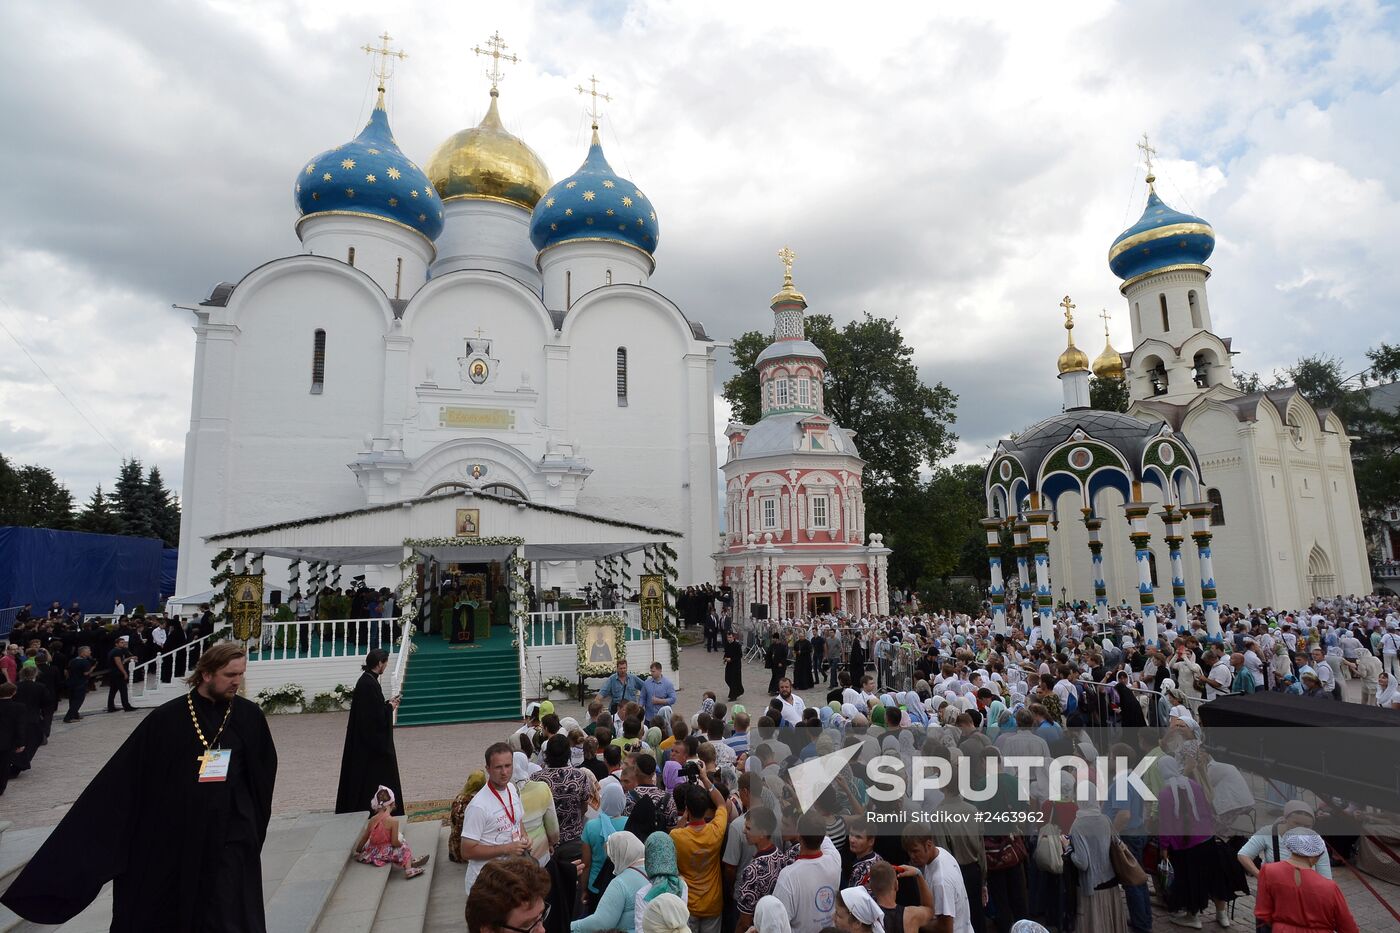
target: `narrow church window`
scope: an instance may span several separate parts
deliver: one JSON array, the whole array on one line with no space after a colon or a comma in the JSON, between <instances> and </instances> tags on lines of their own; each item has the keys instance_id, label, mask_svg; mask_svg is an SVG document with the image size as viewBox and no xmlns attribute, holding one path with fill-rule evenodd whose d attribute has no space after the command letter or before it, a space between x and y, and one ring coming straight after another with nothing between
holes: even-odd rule
<instances>
[{"instance_id":1,"label":"narrow church window","mask_svg":"<svg viewBox=\"0 0 1400 933\"><path fill-rule=\"evenodd\" d=\"M1148 559L1151 585L1155 588L1159 586L1158 579L1157 562L1155 552L1148 551Z\"/></svg>"},{"instance_id":2,"label":"narrow church window","mask_svg":"<svg viewBox=\"0 0 1400 933\"><path fill-rule=\"evenodd\" d=\"M766 530L776 528L777 526L777 502L776 497L765 497L762 501L762 528Z\"/></svg>"},{"instance_id":3,"label":"narrow church window","mask_svg":"<svg viewBox=\"0 0 1400 933\"><path fill-rule=\"evenodd\" d=\"M1188 302L1190 310L1191 326L1198 329L1203 327L1202 319L1196 291L1192 290L1188 292Z\"/></svg>"},{"instance_id":4,"label":"narrow church window","mask_svg":"<svg viewBox=\"0 0 1400 933\"><path fill-rule=\"evenodd\" d=\"M784 379L776 380L775 386L777 407L786 407L789 403L789 389L788 380Z\"/></svg>"},{"instance_id":5,"label":"narrow church window","mask_svg":"<svg viewBox=\"0 0 1400 933\"><path fill-rule=\"evenodd\" d=\"M395 299L401 299L401 294L403 261L402 257L398 257L396 265Z\"/></svg>"},{"instance_id":6,"label":"narrow church window","mask_svg":"<svg viewBox=\"0 0 1400 933\"><path fill-rule=\"evenodd\" d=\"M619 407L626 407L628 391L627 348L619 347L616 352L616 381L617 403Z\"/></svg>"},{"instance_id":7,"label":"narrow church window","mask_svg":"<svg viewBox=\"0 0 1400 933\"><path fill-rule=\"evenodd\" d=\"M1132 328L1135 335L1140 334L1141 330L1140 303L1134 301L1132 312Z\"/></svg>"},{"instance_id":8,"label":"narrow church window","mask_svg":"<svg viewBox=\"0 0 1400 933\"><path fill-rule=\"evenodd\" d=\"M1164 293L1159 295L1162 324L1162 328L1164 332L1170 330L1170 324L1167 305L1167 301Z\"/></svg>"},{"instance_id":9,"label":"narrow church window","mask_svg":"<svg viewBox=\"0 0 1400 933\"><path fill-rule=\"evenodd\" d=\"M311 394L321 394L323 390L325 363L326 333L324 329L316 329L314 333L313 348L312 375Z\"/></svg>"},{"instance_id":10,"label":"narrow church window","mask_svg":"<svg viewBox=\"0 0 1400 933\"><path fill-rule=\"evenodd\" d=\"M1212 488L1207 490L1207 499L1210 503L1212 507L1210 521L1211 527L1222 526L1225 524L1225 517L1221 495L1218 489Z\"/></svg>"},{"instance_id":11,"label":"narrow church window","mask_svg":"<svg viewBox=\"0 0 1400 933\"><path fill-rule=\"evenodd\" d=\"M810 526L814 529L824 529L828 528L827 496L815 496L810 499L811 507L811 517Z\"/></svg>"},{"instance_id":12,"label":"narrow church window","mask_svg":"<svg viewBox=\"0 0 1400 933\"><path fill-rule=\"evenodd\" d=\"M352 246L348 248L347 263L353 267L355 264L355 248Z\"/></svg>"},{"instance_id":13,"label":"narrow church window","mask_svg":"<svg viewBox=\"0 0 1400 933\"><path fill-rule=\"evenodd\" d=\"M806 377L798 379L798 404L805 406L809 405L810 393L810 380Z\"/></svg>"},{"instance_id":14,"label":"narrow church window","mask_svg":"<svg viewBox=\"0 0 1400 933\"><path fill-rule=\"evenodd\" d=\"M612 285L612 273L610 269L605 270L605 285Z\"/></svg>"}]
</instances>

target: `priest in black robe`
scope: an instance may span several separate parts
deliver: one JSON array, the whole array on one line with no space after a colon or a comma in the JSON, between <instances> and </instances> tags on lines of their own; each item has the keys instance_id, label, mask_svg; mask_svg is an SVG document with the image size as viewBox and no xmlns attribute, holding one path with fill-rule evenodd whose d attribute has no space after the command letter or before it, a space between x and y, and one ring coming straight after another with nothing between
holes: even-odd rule
<instances>
[{"instance_id":1,"label":"priest in black robe","mask_svg":"<svg viewBox=\"0 0 1400 933\"><path fill-rule=\"evenodd\" d=\"M732 702L742 696L745 692L742 680L743 649L736 634L732 630L726 633L726 643L724 649L724 676L728 691L728 700Z\"/></svg>"},{"instance_id":2,"label":"priest in black robe","mask_svg":"<svg viewBox=\"0 0 1400 933\"><path fill-rule=\"evenodd\" d=\"M99 772L3 896L0 903L31 922L63 924L89 906L107 881L114 881L111 930L115 933L265 932L260 853L269 822L277 765L276 751L265 717L256 704L237 695L247 664L242 646L223 641L204 652L189 679L192 691L151 711ZM201 780L202 759L209 748L230 752L225 780Z\"/></svg>"},{"instance_id":3,"label":"priest in black robe","mask_svg":"<svg viewBox=\"0 0 1400 933\"><path fill-rule=\"evenodd\" d=\"M369 816L371 799L381 785L394 791L395 804L394 815L404 815L403 795L393 736L393 715L399 701L397 696L386 701L379 678L387 666L388 652L383 649L374 649L368 653L362 674L354 690L346 731L335 810L339 813L363 812Z\"/></svg>"}]
</instances>

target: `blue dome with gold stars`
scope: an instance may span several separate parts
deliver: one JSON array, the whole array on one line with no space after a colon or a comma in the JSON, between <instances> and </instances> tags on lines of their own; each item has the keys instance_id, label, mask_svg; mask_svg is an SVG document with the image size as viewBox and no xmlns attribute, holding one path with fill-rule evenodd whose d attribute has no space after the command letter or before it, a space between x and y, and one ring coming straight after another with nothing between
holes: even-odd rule
<instances>
[{"instance_id":1,"label":"blue dome with gold stars","mask_svg":"<svg viewBox=\"0 0 1400 933\"><path fill-rule=\"evenodd\" d=\"M345 214L375 217L405 226L433 241L443 230L443 208L438 194L422 170L402 153L393 137L381 96L364 129L351 141L320 154L306 164L297 179L294 196L302 220L315 215Z\"/></svg>"},{"instance_id":2,"label":"blue dome with gold stars","mask_svg":"<svg viewBox=\"0 0 1400 933\"><path fill-rule=\"evenodd\" d=\"M653 254L659 240L659 227L653 205L632 182L617 175L607 162L595 127L587 158L575 173L552 186L535 207L531 218L530 235L536 248L542 251L561 242L576 240L609 240L637 248L649 255Z\"/></svg>"},{"instance_id":3,"label":"blue dome with gold stars","mask_svg":"<svg viewBox=\"0 0 1400 933\"><path fill-rule=\"evenodd\" d=\"M1137 222L1119 235L1111 246L1108 259L1112 272L1121 279L1127 280L1172 266L1203 264L1213 251L1215 239L1212 227L1199 217L1172 209L1159 198L1149 179L1149 195L1145 210Z\"/></svg>"}]
</instances>

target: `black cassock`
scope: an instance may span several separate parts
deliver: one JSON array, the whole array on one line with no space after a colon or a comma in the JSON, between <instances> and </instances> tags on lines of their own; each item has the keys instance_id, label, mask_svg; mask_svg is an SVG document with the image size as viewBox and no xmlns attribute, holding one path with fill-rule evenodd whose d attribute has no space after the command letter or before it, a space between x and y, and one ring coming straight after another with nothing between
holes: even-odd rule
<instances>
[{"instance_id":1,"label":"black cassock","mask_svg":"<svg viewBox=\"0 0 1400 933\"><path fill-rule=\"evenodd\" d=\"M380 785L388 787L395 793L394 815L404 815L404 803L393 735L392 708L387 704L377 677L366 671L361 676L354 689L344 745L336 803L336 813L370 812L370 802Z\"/></svg>"},{"instance_id":2,"label":"black cassock","mask_svg":"<svg viewBox=\"0 0 1400 933\"><path fill-rule=\"evenodd\" d=\"M74 917L96 898L105 882L114 880L111 931L155 931L159 933L265 931L260 856L268 825L277 765L276 751L262 710L246 699L237 697L218 746L233 752L227 781L200 783L198 758L203 751L183 695L150 712L95 777L0 900L18 915L36 923L61 924ZM204 735L212 740L228 708L195 694L194 699Z\"/></svg>"},{"instance_id":3,"label":"black cassock","mask_svg":"<svg viewBox=\"0 0 1400 933\"><path fill-rule=\"evenodd\" d=\"M724 646L725 670L724 677L729 690L729 699L732 701L745 692L742 682L742 667L743 649L738 641L730 641Z\"/></svg>"}]
</instances>

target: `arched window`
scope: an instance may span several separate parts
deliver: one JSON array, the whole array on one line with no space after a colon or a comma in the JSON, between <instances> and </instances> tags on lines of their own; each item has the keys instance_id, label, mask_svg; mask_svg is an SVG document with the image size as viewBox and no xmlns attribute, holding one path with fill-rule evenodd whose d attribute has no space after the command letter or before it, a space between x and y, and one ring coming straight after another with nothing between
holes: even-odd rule
<instances>
[{"instance_id":1,"label":"arched window","mask_svg":"<svg viewBox=\"0 0 1400 933\"><path fill-rule=\"evenodd\" d=\"M1202 318L1196 291L1192 290L1188 292L1188 302L1190 311L1191 327L1199 329L1203 327Z\"/></svg>"},{"instance_id":2,"label":"arched window","mask_svg":"<svg viewBox=\"0 0 1400 933\"><path fill-rule=\"evenodd\" d=\"M401 299L401 294L403 262L403 257L398 257L396 261L395 299Z\"/></svg>"},{"instance_id":3,"label":"arched window","mask_svg":"<svg viewBox=\"0 0 1400 933\"><path fill-rule=\"evenodd\" d=\"M347 259L347 263L353 267L355 264L355 247L352 246L348 248Z\"/></svg>"},{"instance_id":4,"label":"arched window","mask_svg":"<svg viewBox=\"0 0 1400 933\"><path fill-rule=\"evenodd\" d=\"M605 285L612 285L612 273L610 269L605 270Z\"/></svg>"},{"instance_id":5,"label":"arched window","mask_svg":"<svg viewBox=\"0 0 1400 933\"><path fill-rule=\"evenodd\" d=\"M571 271L566 271L565 275L566 295L566 310L571 309L572 302L571 297Z\"/></svg>"},{"instance_id":6,"label":"arched window","mask_svg":"<svg viewBox=\"0 0 1400 933\"><path fill-rule=\"evenodd\" d=\"M1225 516L1221 494L1218 489L1214 488L1207 489L1207 500L1212 505L1210 523L1212 527L1221 526L1225 525Z\"/></svg>"},{"instance_id":7,"label":"arched window","mask_svg":"<svg viewBox=\"0 0 1400 933\"><path fill-rule=\"evenodd\" d=\"M1134 302L1132 309L1132 327L1135 337L1141 334L1141 326L1140 303Z\"/></svg>"},{"instance_id":8,"label":"arched window","mask_svg":"<svg viewBox=\"0 0 1400 933\"><path fill-rule=\"evenodd\" d=\"M1167 305L1167 301L1164 292L1159 297L1162 326L1163 332L1170 331L1170 323Z\"/></svg>"},{"instance_id":9,"label":"arched window","mask_svg":"<svg viewBox=\"0 0 1400 933\"><path fill-rule=\"evenodd\" d=\"M616 353L616 385L617 403L619 407L626 407L628 394L628 372L627 349L623 347L618 347Z\"/></svg>"},{"instance_id":10,"label":"arched window","mask_svg":"<svg viewBox=\"0 0 1400 933\"><path fill-rule=\"evenodd\" d=\"M325 366L326 338L326 333L324 329L315 329L313 340L313 355L311 371L311 394L321 394L323 390Z\"/></svg>"}]
</instances>

